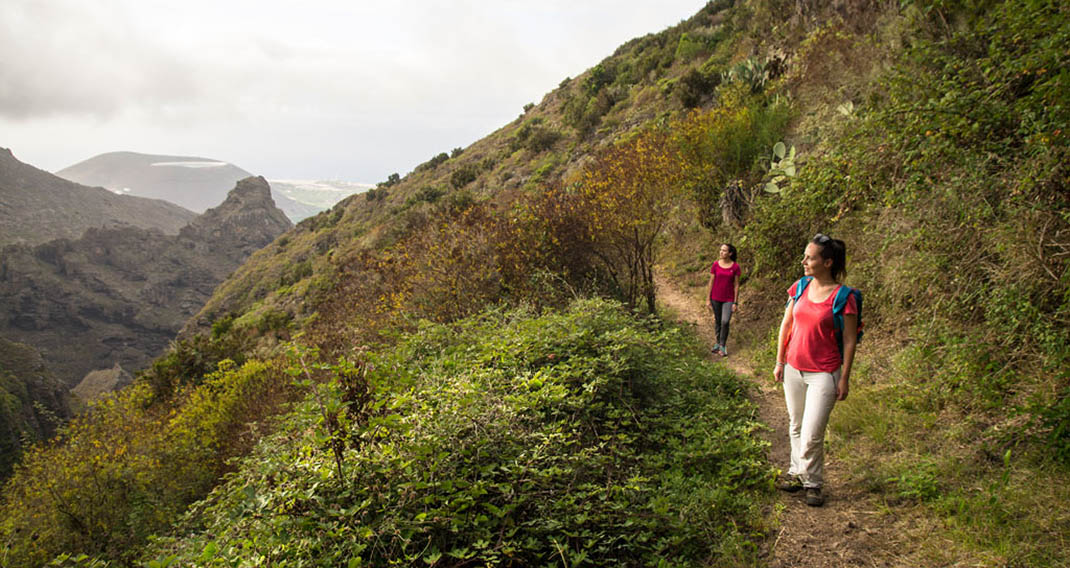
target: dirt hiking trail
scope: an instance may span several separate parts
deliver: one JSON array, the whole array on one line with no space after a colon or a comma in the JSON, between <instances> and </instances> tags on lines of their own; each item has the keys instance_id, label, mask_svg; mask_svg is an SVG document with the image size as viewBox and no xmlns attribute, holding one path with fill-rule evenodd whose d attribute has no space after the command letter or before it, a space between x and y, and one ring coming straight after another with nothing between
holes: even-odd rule
<instances>
[{"instance_id":1,"label":"dirt hiking trail","mask_svg":"<svg viewBox=\"0 0 1070 568\"><path fill-rule=\"evenodd\" d=\"M774 568L803 567L893 567L906 566L894 551L909 551L910 543L893 529L894 520L875 498L853 481L834 450L825 454L825 503L823 507L808 507L804 501L804 491L792 494L778 491L774 507L766 513L772 517L773 530L763 547L763 555L767 565ZM770 428L763 433L763 438L770 443L769 458L774 466L786 471L789 461L788 419L781 386L772 379L772 360L767 368L756 369L739 357L723 358L710 354L710 359L723 363L753 384L752 399L758 405L761 419ZM675 312L680 320L696 325L699 334L711 347L714 343L712 312L697 299L689 296L662 275L656 281L658 299L666 307ZM729 337L729 353L739 349ZM733 318L733 328L744 323Z\"/></svg>"}]
</instances>

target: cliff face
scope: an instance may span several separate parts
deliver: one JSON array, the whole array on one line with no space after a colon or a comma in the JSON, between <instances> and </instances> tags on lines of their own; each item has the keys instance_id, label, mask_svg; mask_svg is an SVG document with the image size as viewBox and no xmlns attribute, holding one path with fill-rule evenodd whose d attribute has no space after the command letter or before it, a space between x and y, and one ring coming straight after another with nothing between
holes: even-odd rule
<instances>
[{"instance_id":1,"label":"cliff face","mask_svg":"<svg viewBox=\"0 0 1070 568\"><path fill-rule=\"evenodd\" d=\"M77 239L89 228L129 226L145 229L156 229L168 234L175 234L197 215L193 212L165 201L116 194L100 187L88 187L61 178L17 160L9 149L0 148L0 245L16 243L34 245L58 238Z\"/></svg>"},{"instance_id":2,"label":"cliff face","mask_svg":"<svg viewBox=\"0 0 1070 568\"><path fill-rule=\"evenodd\" d=\"M142 368L163 351L189 317L198 311L219 283L249 256L292 225L275 206L264 178L248 178L239 182L224 203L195 219L174 236L130 226L90 229L79 239L59 239L35 246L13 245L0 250L0 336L31 345L40 351L45 363L68 388L77 384L92 370L120 368L132 373Z\"/></svg>"},{"instance_id":3,"label":"cliff face","mask_svg":"<svg viewBox=\"0 0 1070 568\"><path fill-rule=\"evenodd\" d=\"M180 230L179 238L197 244L201 252L224 255L242 260L272 241L277 236L292 226L286 215L275 205L268 182L262 177L249 177L239 181L222 204L205 212Z\"/></svg>"}]
</instances>

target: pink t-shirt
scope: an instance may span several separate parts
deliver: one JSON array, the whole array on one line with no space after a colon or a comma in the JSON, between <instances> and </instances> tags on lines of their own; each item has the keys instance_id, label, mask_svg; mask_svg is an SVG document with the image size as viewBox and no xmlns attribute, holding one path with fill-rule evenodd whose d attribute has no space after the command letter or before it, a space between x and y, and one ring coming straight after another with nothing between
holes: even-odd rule
<instances>
[{"instance_id":1,"label":"pink t-shirt","mask_svg":"<svg viewBox=\"0 0 1070 568\"><path fill-rule=\"evenodd\" d=\"M837 344L833 320L832 306L838 288L832 292L826 300L820 303L812 303L808 297L812 287L808 286L793 307L793 323L786 353L786 362L799 371L832 373L841 366L842 360ZM857 305L854 295L849 295L843 314L858 314ZM797 282L789 288L789 298L794 298Z\"/></svg>"},{"instance_id":2,"label":"pink t-shirt","mask_svg":"<svg viewBox=\"0 0 1070 568\"><path fill-rule=\"evenodd\" d=\"M741 274L741 269L738 263L733 262L730 268L722 268L719 262L715 261L710 269L710 273L715 277L711 288L710 299L719 302L735 302L735 292L734 279Z\"/></svg>"}]
</instances>

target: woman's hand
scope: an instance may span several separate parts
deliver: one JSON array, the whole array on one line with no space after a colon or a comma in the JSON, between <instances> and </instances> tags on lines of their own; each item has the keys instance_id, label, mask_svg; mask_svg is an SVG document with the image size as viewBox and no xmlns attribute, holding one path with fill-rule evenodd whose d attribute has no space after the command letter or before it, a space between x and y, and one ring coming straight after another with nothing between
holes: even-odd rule
<instances>
[{"instance_id":1,"label":"woman's hand","mask_svg":"<svg viewBox=\"0 0 1070 568\"><path fill-rule=\"evenodd\" d=\"M849 391L849 387L848 378L842 375L837 384L837 400L842 401L846 399L848 395Z\"/></svg>"},{"instance_id":2,"label":"woman's hand","mask_svg":"<svg viewBox=\"0 0 1070 568\"><path fill-rule=\"evenodd\" d=\"M775 366L773 371L774 379L778 382L783 382L784 368L784 364L778 362Z\"/></svg>"}]
</instances>

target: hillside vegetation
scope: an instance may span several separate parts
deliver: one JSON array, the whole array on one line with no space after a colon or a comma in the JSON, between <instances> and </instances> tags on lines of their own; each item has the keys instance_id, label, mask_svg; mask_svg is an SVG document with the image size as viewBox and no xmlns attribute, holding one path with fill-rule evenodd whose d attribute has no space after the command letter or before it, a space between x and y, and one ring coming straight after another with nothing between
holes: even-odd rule
<instances>
[{"instance_id":1,"label":"hillside vegetation","mask_svg":"<svg viewBox=\"0 0 1070 568\"><path fill-rule=\"evenodd\" d=\"M1063 3L1038 1L840 2L716 1L676 27L637 39L525 110L517 120L469 147L444 153L302 223L250 258L217 292L170 351L131 387L70 424L53 444L29 451L3 492L0 561L13 565L434 565L761 565L760 548L776 520L760 516L774 471L762 458L743 383L699 359L694 339L655 316L654 263L700 295L717 242L736 242L747 274L744 295L757 323L740 335L758 365L771 367L775 329L804 244L819 230L848 241L848 282L866 291L866 333L850 398L833 413L830 444L912 542L898 557L903 565L1059 566L1070 562L1070 349L1070 218L1066 127L1070 113L1070 10Z\"/></svg>"}]
</instances>

